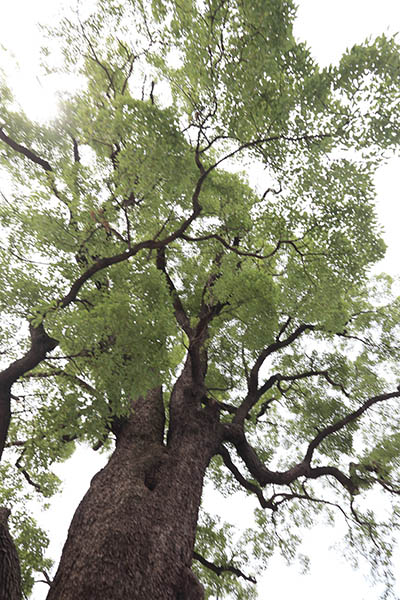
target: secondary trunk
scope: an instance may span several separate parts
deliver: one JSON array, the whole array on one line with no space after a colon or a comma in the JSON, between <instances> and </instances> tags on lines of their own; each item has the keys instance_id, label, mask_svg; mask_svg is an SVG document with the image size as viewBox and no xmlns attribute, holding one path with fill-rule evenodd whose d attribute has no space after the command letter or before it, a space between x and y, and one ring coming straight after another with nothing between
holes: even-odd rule
<instances>
[{"instance_id":1,"label":"secondary trunk","mask_svg":"<svg viewBox=\"0 0 400 600\"><path fill-rule=\"evenodd\" d=\"M22 595L21 588L21 579L18 555L8 529L7 522L10 511L4 507L0 507L0 600L21 600Z\"/></svg>"},{"instance_id":2,"label":"secondary trunk","mask_svg":"<svg viewBox=\"0 0 400 600\"><path fill-rule=\"evenodd\" d=\"M190 369L187 364L173 391L168 444L163 444L164 424L164 409L160 388L135 402L132 416L121 427L117 435L116 448L106 467L93 478L90 488L80 504L73 519L57 573L47 600L97 600L101 598L109 600L197 600L203 597L202 588L190 570L198 514L205 471L211 457L219 445L218 413L200 407L199 394L191 384Z\"/></svg>"}]
</instances>

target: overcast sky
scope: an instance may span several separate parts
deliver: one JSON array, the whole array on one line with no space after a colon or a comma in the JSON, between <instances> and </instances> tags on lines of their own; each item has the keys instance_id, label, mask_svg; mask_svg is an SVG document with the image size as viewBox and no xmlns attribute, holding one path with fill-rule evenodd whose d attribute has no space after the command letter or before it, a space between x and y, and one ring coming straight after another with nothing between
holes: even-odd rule
<instances>
[{"instance_id":1,"label":"overcast sky","mask_svg":"<svg viewBox=\"0 0 400 600\"><path fill-rule=\"evenodd\" d=\"M70 4L73 0L3 0L0 28L0 45L7 49L0 49L0 65L6 66L7 75L22 105L31 117L40 119L55 113L56 101L46 78L39 74L38 66L40 39L37 23L49 23L56 19L60 6ZM295 31L297 37L307 40L315 58L322 64L338 61L342 52L347 48L371 35L377 35L383 32L395 33L400 30L400 0L302 0L299 3L298 19ZM361 573L355 573L336 552L329 552L329 547L341 533L319 528L307 534L304 549L310 553L312 560L311 572L305 576L300 575L296 567L286 568L281 560L275 560L259 585L260 600L275 598L286 600L292 598L312 600L337 600L337 598L363 600L377 600L379 595L377 588L372 588ZM68 480L63 494L56 497L55 508L43 520L43 524L51 521L54 540L52 546L54 553L59 550L76 506L103 459L94 454L90 460L85 456L85 462L80 454L62 469ZM387 259L381 264L382 268L397 276L400 270L398 257L400 253L398 196L400 165L400 159L393 158L387 166L381 169L377 178L378 209L388 248ZM234 514L242 512L241 500L233 498L230 504L230 520L234 519ZM34 600L42 600L46 596L47 586L37 585ZM18 69L11 53L15 55L20 65Z\"/></svg>"}]
</instances>

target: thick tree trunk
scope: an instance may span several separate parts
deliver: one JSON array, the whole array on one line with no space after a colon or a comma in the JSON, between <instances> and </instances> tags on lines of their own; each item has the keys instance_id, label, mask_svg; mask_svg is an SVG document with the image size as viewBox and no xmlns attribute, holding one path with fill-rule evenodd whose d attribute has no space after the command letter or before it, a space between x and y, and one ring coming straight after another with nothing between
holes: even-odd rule
<instances>
[{"instance_id":1,"label":"thick tree trunk","mask_svg":"<svg viewBox=\"0 0 400 600\"><path fill-rule=\"evenodd\" d=\"M163 443L164 427L164 410L160 388L135 402L132 415L117 433L116 448L106 467L95 476L72 521L57 574L48 596L48 600L163 600L200 600L203 596L203 590L190 569L192 558L196 526L205 470L219 443L218 415L213 409L200 407L200 394L191 383L191 368L187 364L173 391L171 405L170 425L167 445Z\"/></svg>"},{"instance_id":2,"label":"thick tree trunk","mask_svg":"<svg viewBox=\"0 0 400 600\"><path fill-rule=\"evenodd\" d=\"M7 522L10 511L4 507L0 507L0 600L21 600L22 596L21 585L21 578L19 561L16 549L8 530Z\"/></svg>"}]
</instances>

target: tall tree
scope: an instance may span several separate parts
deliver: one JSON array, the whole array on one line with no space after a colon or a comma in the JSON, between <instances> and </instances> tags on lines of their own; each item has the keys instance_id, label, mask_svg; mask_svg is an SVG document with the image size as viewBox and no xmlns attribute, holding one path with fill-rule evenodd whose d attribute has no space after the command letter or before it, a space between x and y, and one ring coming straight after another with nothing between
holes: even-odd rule
<instances>
[{"instance_id":1,"label":"tall tree","mask_svg":"<svg viewBox=\"0 0 400 600\"><path fill-rule=\"evenodd\" d=\"M254 555L254 569L261 568L278 546L288 556L296 552L296 524L309 523L321 512L347 521L349 551L369 556L376 576L390 585L391 535L398 525L399 467L399 300L392 295L389 277L368 278L369 269L385 252L374 210L373 172L400 140L400 53L395 41L384 36L347 51L338 66L321 69L291 31L296 12L291 0L98 0L95 12L70 16L52 34L63 51L65 70L78 78L78 90L63 96L56 121L45 125L30 122L16 106L5 83L1 92L0 161L13 180L12 191L3 194L1 207L2 255L0 302L2 309L0 399L1 504L12 510L12 525L21 560L25 593L32 587L34 570L47 572L46 537L30 517L26 485L47 499L58 487L50 465L69 457L79 442L111 453L106 467L95 476L74 517L48 600L116 599L197 600L215 593L254 598L254 574L245 569L250 555ZM211 514L199 513L205 477L228 495L240 489L257 499L256 526L237 541ZM393 506L387 524L374 512L371 500L379 489Z\"/></svg>"}]
</instances>

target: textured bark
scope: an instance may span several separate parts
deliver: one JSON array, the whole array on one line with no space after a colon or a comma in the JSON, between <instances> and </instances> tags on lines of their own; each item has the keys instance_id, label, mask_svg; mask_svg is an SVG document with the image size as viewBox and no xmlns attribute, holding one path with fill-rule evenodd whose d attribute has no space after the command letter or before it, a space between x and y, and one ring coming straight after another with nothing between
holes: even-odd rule
<instances>
[{"instance_id":1,"label":"textured bark","mask_svg":"<svg viewBox=\"0 0 400 600\"><path fill-rule=\"evenodd\" d=\"M8 530L7 521L10 512L7 508L0 507L0 600L21 600L22 596L21 585L21 576L18 555L10 534Z\"/></svg>"},{"instance_id":2,"label":"textured bark","mask_svg":"<svg viewBox=\"0 0 400 600\"><path fill-rule=\"evenodd\" d=\"M94 477L89 490L79 506L73 519L58 570L47 600L97 600L101 598L112 600L202 600L204 591L190 569L205 470L220 441L218 414L209 408L200 408L200 393L193 384L189 360L172 393L168 443L164 443L164 410L160 388L156 389L134 403L132 416L118 428L116 448L107 466Z\"/></svg>"}]
</instances>

